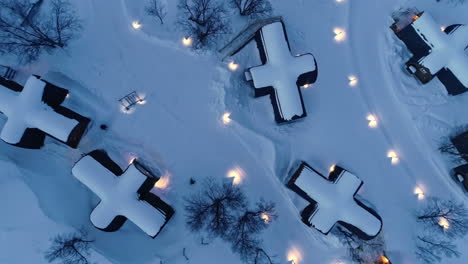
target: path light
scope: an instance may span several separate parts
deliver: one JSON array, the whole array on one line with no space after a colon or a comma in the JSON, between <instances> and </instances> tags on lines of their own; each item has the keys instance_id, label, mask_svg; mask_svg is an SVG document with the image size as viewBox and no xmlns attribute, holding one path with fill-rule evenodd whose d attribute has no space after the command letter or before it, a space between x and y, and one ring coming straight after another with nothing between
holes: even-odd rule
<instances>
[{"instance_id":1,"label":"path light","mask_svg":"<svg viewBox=\"0 0 468 264\"><path fill-rule=\"evenodd\" d=\"M390 262L388 258L386 256L382 255L380 258L380 262L383 264L390 264Z\"/></svg>"},{"instance_id":2,"label":"path light","mask_svg":"<svg viewBox=\"0 0 468 264\"><path fill-rule=\"evenodd\" d=\"M447 219L443 217L440 217L438 224L445 230L449 229L450 225Z\"/></svg>"},{"instance_id":3,"label":"path light","mask_svg":"<svg viewBox=\"0 0 468 264\"><path fill-rule=\"evenodd\" d=\"M287 260L292 264L299 264L299 260L300 261L302 260L302 256L300 252L297 248L293 248L288 252L287 256Z\"/></svg>"},{"instance_id":4,"label":"path light","mask_svg":"<svg viewBox=\"0 0 468 264\"><path fill-rule=\"evenodd\" d=\"M332 165L331 167L330 165L329 171L330 173L335 171L336 167L336 165Z\"/></svg>"},{"instance_id":5,"label":"path light","mask_svg":"<svg viewBox=\"0 0 468 264\"><path fill-rule=\"evenodd\" d=\"M239 65L235 63L233 62L235 61L231 61L228 66L231 71L236 71L239 67Z\"/></svg>"},{"instance_id":6,"label":"path light","mask_svg":"<svg viewBox=\"0 0 468 264\"><path fill-rule=\"evenodd\" d=\"M414 190L414 194L417 195L418 199L419 200L420 200L424 199L425 195L423 190L419 187L416 187Z\"/></svg>"},{"instance_id":7,"label":"path light","mask_svg":"<svg viewBox=\"0 0 468 264\"><path fill-rule=\"evenodd\" d=\"M155 184L154 187L158 189L167 189L167 188L169 185L170 181L169 174L167 173L161 177Z\"/></svg>"},{"instance_id":8,"label":"path light","mask_svg":"<svg viewBox=\"0 0 468 264\"><path fill-rule=\"evenodd\" d=\"M378 125L377 119L374 115L370 114L367 117L368 122L369 120L368 126L371 128L376 128Z\"/></svg>"},{"instance_id":9,"label":"path light","mask_svg":"<svg viewBox=\"0 0 468 264\"><path fill-rule=\"evenodd\" d=\"M349 84L348 82L349 86L354 87L358 84L358 80L356 76L352 75L350 75L349 77L348 75Z\"/></svg>"},{"instance_id":10,"label":"path light","mask_svg":"<svg viewBox=\"0 0 468 264\"><path fill-rule=\"evenodd\" d=\"M334 36L335 41L340 42L344 41L346 37L346 31L345 33L344 29L338 28L334 28L333 33L334 31L335 36L335 38Z\"/></svg>"},{"instance_id":11,"label":"path light","mask_svg":"<svg viewBox=\"0 0 468 264\"><path fill-rule=\"evenodd\" d=\"M188 46L187 47L192 45L193 41L192 38L188 37L184 37L183 39L182 37L182 42L184 46Z\"/></svg>"},{"instance_id":12,"label":"path light","mask_svg":"<svg viewBox=\"0 0 468 264\"><path fill-rule=\"evenodd\" d=\"M399 162L399 158L395 151L392 150L388 152L387 157L391 159L391 163L394 165L398 164Z\"/></svg>"},{"instance_id":13,"label":"path light","mask_svg":"<svg viewBox=\"0 0 468 264\"><path fill-rule=\"evenodd\" d=\"M233 184L236 185L240 184L242 181L245 175L242 169L238 168L235 168L227 172L227 174L226 177L231 178L232 178Z\"/></svg>"},{"instance_id":14,"label":"path light","mask_svg":"<svg viewBox=\"0 0 468 264\"><path fill-rule=\"evenodd\" d=\"M139 21L136 20L132 22L132 27L135 29L140 29L142 26Z\"/></svg>"},{"instance_id":15,"label":"path light","mask_svg":"<svg viewBox=\"0 0 468 264\"><path fill-rule=\"evenodd\" d=\"M260 216L263 221L267 224L270 222L270 217L268 213L265 212L260 215L262 216Z\"/></svg>"},{"instance_id":16,"label":"path light","mask_svg":"<svg viewBox=\"0 0 468 264\"><path fill-rule=\"evenodd\" d=\"M231 113L229 112L227 112L223 114L222 119L223 124L226 125L230 124L232 121L232 119L230 117Z\"/></svg>"}]
</instances>

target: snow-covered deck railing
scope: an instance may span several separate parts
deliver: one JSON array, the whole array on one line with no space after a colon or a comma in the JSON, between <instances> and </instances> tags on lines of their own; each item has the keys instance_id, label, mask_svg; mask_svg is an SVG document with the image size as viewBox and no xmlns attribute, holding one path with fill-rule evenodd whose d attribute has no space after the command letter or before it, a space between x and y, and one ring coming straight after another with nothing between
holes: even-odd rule
<instances>
[{"instance_id":1,"label":"snow-covered deck railing","mask_svg":"<svg viewBox=\"0 0 468 264\"><path fill-rule=\"evenodd\" d=\"M10 67L2 65L0 65L0 77L1 77L7 80L12 80L14 79L16 75L16 71Z\"/></svg>"},{"instance_id":2,"label":"snow-covered deck railing","mask_svg":"<svg viewBox=\"0 0 468 264\"><path fill-rule=\"evenodd\" d=\"M112 232L118 230L124 223L128 219L153 238L158 235L173 214L173 209L150 191L158 180L157 177L151 174L135 160L120 176L113 173L122 171L103 151L95 151L84 157L73 167L72 172L75 177L95 193L99 197L101 201L91 213L90 219L94 226L104 231Z\"/></svg>"},{"instance_id":3,"label":"snow-covered deck railing","mask_svg":"<svg viewBox=\"0 0 468 264\"><path fill-rule=\"evenodd\" d=\"M457 95L468 91L468 55L466 52L468 45L468 27L464 25L454 25L444 28L440 27L429 14L423 12L418 15L414 16L412 23L404 28L397 30L395 24L392 28L394 29L396 34L407 46L409 50L413 53L413 57L406 63L408 71L416 76L423 84L429 82L436 75L444 85L450 95Z\"/></svg>"},{"instance_id":4,"label":"snow-covered deck railing","mask_svg":"<svg viewBox=\"0 0 468 264\"><path fill-rule=\"evenodd\" d=\"M75 148L85 130L89 120L60 105L68 92L67 90L54 86L43 81L35 76L31 76L27 81L24 87L12 87L0 85L0 111L8 118L0 134L0 138L7 143L27 148L38 148L43 145L44 134L49 135Z\"/></svg>"},{"instance_id":5,"label":"snow-covered deck railing","mask_svg":"<svg viewBox=\"0 0 468 264\"><path fill-rule=\"evenodd\" d=\"M370 239L378 235L382 226L381 218L371 209L355 198L356 193L358 192L363 183L358 177L343 169L336 165L327 179L305 163L302 163L291 179L288 183L288 187L310 203L301 213L303 222L308 225L314 227L324 234L328 234L335 224L338 223L345 227L363 239Z\"/></svg>"},{"instance_id":6,"label":"snow-covered deck railing","mask_svg":"<svg viewBox=\"0 0 468 264\"><path fill-rule=\"evenodd\" d=\"M218 51L221 55L223 60L228 57L233 55L254 38L254 37L259 30L266 25L277 22L281 22L282 18L279 16L275 17L268 18L260 19L250 24L237 35L228 43L221 49Z\"/></svg>"},{"instance_id":7,"label":"snow-covered deck railing","mask_svg":"<svg viewBox=\"0 0 468 264\"><path fill-rule=\"evenodd\" d=\"M258 43L259 50L263 65L250 68L249 72L246 76L253 81L256 96L270 95L275 114L276 121L280 123L294 120L306 116L306 112L300 88L301 86L313 84L317 77L317 67L315 59L312 54L308 54L292 56L284 27L283 22L276 22L262 27L257 33L255 38Z\"/></svg>"}]
</instances>

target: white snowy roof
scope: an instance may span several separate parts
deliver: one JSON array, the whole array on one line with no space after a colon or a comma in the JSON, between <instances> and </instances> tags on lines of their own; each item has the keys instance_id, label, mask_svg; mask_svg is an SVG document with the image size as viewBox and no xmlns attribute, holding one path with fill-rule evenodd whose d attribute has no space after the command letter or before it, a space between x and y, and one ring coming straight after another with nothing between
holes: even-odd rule
<instances>
[{"instance_id":1,"label":"white snowy roof","mask_svg":"<svg viewBox=\"0 0 468 264\"><path fill-rule=\"evenodd\" d=\"M250 71L255 88L273 87L279 111L284 120L290 120L295 116L301 116L304 114L301 97L296 83L300 75L304 73L311 72L316 70L314 57L310 54L306 54L301 56L292 56L290 52L284 32L283 25L280 21L265 26L261 29L262 43L263 43L267 59L266 64L251 68Z\"/></svg>"},{"instance_id":2,"label":"white snowy roof","mask_svg":"<svg viewBox=\"0 0 468 264\"><path fill-rule=\"evenodd\" d=\"M18 93L0 85L0 111L4 113L7 117L7 121L4 126L0 134L0 138L6 142L11 144L15 144L19 143L24 133L27 128L36 128L48 134L66 142L74 127L78 125L78 121L66 117L61 115L56 112L42 101L44 90L46 83L33 76L31 76L27 81L22 92Z\"/></svg>"},{"instance_id":3,"label":"white snowy roof","mask_svg":"<svg viewBox=\"0 0 468 264\"><path fill-rule=\"evenodd\" d=\"M311 198L317 202L317 210L310 216L309 221L314 227L324 233L328 233L337 221L341 221L352 225L359 229L370 236L374 236L378 234L381 228L381 221L362 207L358 205L354 199L354 195L359 188L362 182L358 177L344 170L335 183L327 180L307 166L305 166L300 175L294 183L300 188Z\"/></svg>"},{"instance_id":4,"label":"white snowy roof","mask_svg":"<svg viewBox=\"0 0 468 264\"><path fill-rule=\"evenodd\" d=\"M91 214L91 222L97 227L103 229L109 226L116 216L124 216L131 221L146 233L153 237L158 233L165 222L165 216L158 210L146 202L138 199L137 191L145 181L148 178L140 172L133 164L126 170L124 174L118 177L101 165L100 163L90 156L85 156L73 167L72 171L73 175L96 194L102 200Z\"/></svg>"},{"instance_id":5,"label":"white snowy roof","mask_svg":"<svg viewBox=\"0 0 468 264\"><path fill-rule=\"evenodd\" d=\"M432 49L430 54L419 61L420 64L428 68L433 75L438 72L443 68L449 68L453 73L465 87L468 87L468 57L465 51L468 45L468 27L463 25L460 26L449 34L447 34L441 30L441 28L429 14L423 13L418 19L414 21L412 25L413 27L419 35Z\"/></svg>"}]
</instances>

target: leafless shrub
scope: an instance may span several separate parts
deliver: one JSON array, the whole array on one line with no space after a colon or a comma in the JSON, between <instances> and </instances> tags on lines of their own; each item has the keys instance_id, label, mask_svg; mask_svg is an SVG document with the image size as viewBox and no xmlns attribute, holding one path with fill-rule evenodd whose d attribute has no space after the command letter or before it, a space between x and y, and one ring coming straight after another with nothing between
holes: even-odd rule
<instances>
[{"instance_id":1,"label":"leafless shrub","mask_svg":"<svg viewBox=\"0 0 468 264\"><path fill-rule=\"evenodd\" d=\"M60 234L53 238L51 246L45 255L46 260L50 263L56 261L58 261L63 264L92 264L88 259L89 255L90 244L94 241L86 238L87 234L82 231L68 234Z\"/></svg>"},{"instance_id":2,"label":"leafless shrub","mask_svg":"<svg viewBox=\"0 0 468 264\"><path fill-rule=\"evenodd\" d=\"M165 3L161 0L150 0L148 4L145 8L145 10L147 14L156 18L160 21L161 24L164 24L164 20L167 15L167 7Z\"/></svg>"},{"instance_id":3,"label":"leafless shrub","mask_svg":"<svg viewBox=\"0 0 468 264\"><path fill-rule=\"evenodd\" d=\"M434 230L442 235L452 238L460 238L465 236L468 232L468 211L462 202L458 203L452 199L448 200L441 200L437 198L429 198L426 206L421 210L417 212L417 221L424 224L430 230Z\"/></svg>"},{"instance_id":4,"label":"leafless shrub","mask_svg":"<svg viewBox=\"0 0 468 264\"><path fill-rule=\"evenodd\" d=\"M52 0L51 5L51 9L46 12L39 12L38 8L31 8L29 1L21 0L0 0L0 53L12 53L18 56L23 62L30 62L37 59L43 51L51 52L57 48L64 48L72 39L76 37L81 28L81 24L74 10L69 2L65 0Z\"/></svg>"},{"instance_id":5,"label":"leafless shrub","mask_svg":"<svg viewBox=\"0 0 468 264\"><path fill-rule=\"evenodd\" d=\"M228 33L230 29L227 19L226 11L223 5L213 0L180 0L179 7L183 15L179 19L179 23L182 27L195 41L194 46L198 48L206 47L214 44L216 40L220 35Z\"/></svg>"},{"instance_id":6,"label":"leafless shrub","mask_svg":"<svg viewBox=\"0 0 468 264\"><path fill-rule=\"evenodd\" d=\"M267 0L230 0L231 5L234 7L238 9L240 15L242 16L257 17L267 15L271 13L272 12L272 8L271 3Z\"/></svg>"}]
</instances>

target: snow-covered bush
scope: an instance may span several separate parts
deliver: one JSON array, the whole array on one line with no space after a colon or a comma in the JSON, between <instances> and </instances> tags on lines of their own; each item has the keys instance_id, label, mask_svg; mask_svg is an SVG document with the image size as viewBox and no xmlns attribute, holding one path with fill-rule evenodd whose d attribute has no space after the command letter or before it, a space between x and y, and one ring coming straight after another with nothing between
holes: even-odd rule
<instances>
[{"instance_id":1,"label":"snow-covered bush","mask_svg":"<svg viewBox=\"0 0 468 264\"><path fill-rule=\"evenodd\" d=\"M66 0L52 0L50 6L47 5L48 10L41 10L42 0L32 4L26 0L0 0L0 53L11 53L16 55L25 62L35 61L43 51L51 52L57 48L64 48L72 39L76 37L81 28L80 22L71 4Z\"/></svg>"}]
</instances>

